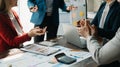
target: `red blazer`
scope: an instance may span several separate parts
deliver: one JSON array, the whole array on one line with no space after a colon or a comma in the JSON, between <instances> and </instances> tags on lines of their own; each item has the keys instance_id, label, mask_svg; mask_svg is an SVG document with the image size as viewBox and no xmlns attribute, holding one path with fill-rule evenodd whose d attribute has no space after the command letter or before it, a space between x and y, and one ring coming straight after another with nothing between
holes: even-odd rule
<instances>
[{"instance_id":1,"label":"red blazer","mask_svg":"<svg viewBox=\"0 0 120 67\"><path fill-rule=\"evenodd\" d=\"M5 14L0 13L0 52L2 52L11 49L9 48L14 48L19 47L19 45L26 41L27 41L31 39L28 35L29 34L25 33L21 36L18 36L18 35L12 23L12 21L11 21L9 16ZM18 22L18 23L22 29L22 26L20 24L19 18L17 14L13 11L13 13Z\"/></svg>"}]
</instances>

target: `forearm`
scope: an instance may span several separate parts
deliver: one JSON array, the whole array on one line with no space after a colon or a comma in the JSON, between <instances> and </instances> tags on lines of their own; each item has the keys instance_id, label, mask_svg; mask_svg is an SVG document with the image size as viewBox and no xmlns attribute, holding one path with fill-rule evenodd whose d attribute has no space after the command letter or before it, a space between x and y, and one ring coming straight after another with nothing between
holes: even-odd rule
<instances>
[{"instance_id":1,"label":"forearm","mask_svg":"<svg viewBox=\"0 0 120 67\"><path fill-rule=\"evenodd\" d=\"M0 36L2 39L3 40L10 46L13 47L19 47L20 45L21 44L25 42L26 41L27 41L31 40L31 36L30 38L27 33L24 34L20 36L15 36L15 34L11 34L11 32L7 34L0 34Z\"/></svg>"},{"instance_id":2,"label":"forearm","mask_svg":"<svg viewBox=\"0 0 120 67\"><path fill-rule=\"evenodd\" d=\"M114 61L118 59L120 54L119 48L120 46L118 43L119 43L119 40L116 38L115 37L110 41L103 46L104 47L100 46L100 45L97 40L93 37L89 37L88 39L87 37L87 47L91 54L92 54L92 58L100 65L101 64L106 64Z\"/></svg>"},{"instance_id":3,"label":"forearm","mask_svg":"<svg viewBox=\"0 0 120 67\"><path fill-rule=\"evenodd\" d=\"M101 46L100 45L96 39L97 38L95 38L91 36L90 35L87 39L87 47L89 51L92 55L92 57L98 64L99 62L98 57L98 53L95 52L99 52L97 51L99 50ZM97 56L97 57L96 58L96 56Z\"/></svg>"}]
</instances>

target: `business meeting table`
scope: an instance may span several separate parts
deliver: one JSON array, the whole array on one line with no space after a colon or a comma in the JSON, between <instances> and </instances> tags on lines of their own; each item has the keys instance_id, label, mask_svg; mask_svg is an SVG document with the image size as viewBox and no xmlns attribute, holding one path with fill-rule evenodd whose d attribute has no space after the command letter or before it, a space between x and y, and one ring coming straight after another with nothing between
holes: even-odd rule
<instances>
[{"instance_id":1,"label":"business meeting table","mask_svg":"<svg viewBox=\"0 0 120 67\"><path fill-rule=\"evenodd\" d=\"M57 44L51 47L59 48L61 50L57 52L48 56L46 56L39 54L34 53L25 51L23 51L17 48L11 49L8 51L0 53L0 67L97 67L97 65L93 60L91 57L91 55L88 51L87 49L82 49L71 44L67 43L66 39L63 37L61 36L57 38L51 41L53 42L57 42ZM57 54L59 54L60 53L64 53L68 56L76 59L77 61L71 64L66 64L58 62L54 56Z\"/></svg>"}]
</instances>

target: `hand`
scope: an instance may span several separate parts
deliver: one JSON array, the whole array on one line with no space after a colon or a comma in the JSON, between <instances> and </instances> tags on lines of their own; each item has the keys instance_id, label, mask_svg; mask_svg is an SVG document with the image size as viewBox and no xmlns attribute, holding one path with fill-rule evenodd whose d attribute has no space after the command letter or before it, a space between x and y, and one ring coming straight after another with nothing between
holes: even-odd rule
<instances>
[{"instance_id":1,"label":"hand","mask_svg":"<svg viewBox=\"0 0 120 67\"><path fill-rule=\"evenodd\" d=\"M30 8L30 11L33 12L37 12L38 8L36 4L35 6Z\"/></svg>"},{"instance_id":2,"label":"hand","mask_svg":"<svg viewBox=\"0 0 120 67\"><path fill-rule=\"evenodd\" d=\"M30 30L30 32L28 32L28 36L33 37L39 35L39 36L45 34L47 27L46 27L42 29L38 27L34 27L36 28Z\"/></svg>"},{"instance_id":3,"label":"hand","mask_svg":"<svg viewBox=\"0 0 120 67\"><path fill-rule=\"evenodd\" d=\"M74 10L78 8L72 5L70 6L69 7L68 5L67 10L71 11L69 10Z\"/></svg>"},{"instance_id":4,"label":"hand","mask_svg":"<svg viewBox=\"0 0 120 67\"><path fill-rule=\"evenodd\" d=\"M78 28L78 31L80 35L86 38L91 35L91 33L90 24L86 22L85 21L83 25L80 25L82 26Z\"/></svg>"},{"instance_id":5,"label":"hand","mask_svg":"<svg viewBox=\"0 0 120 67\"><path fill-rule=\"evenodd\" d=\"M79 27L84 26L85 22L89 23L90 25L90 21L87 19L82 19L77 22L77 27Z\"/></svg>"},{"instance_id":6,"label":"hand","mask_svg":"<svg viewBox=\"0 0 120 67\"><path fill-rule=\"evenodd\" d=\"M90 27L91 31L91 35L97 37L98 36L97 33L97 29L95 25L91 25Z\"/></svg>"},{"instance_id":7,"label":"hand","mask_svg":"<svg viewBox=\"0 0 120 67\"><path fill-rule=\"evenodd\" d=\"M102 45L103 40L102 37L98 36L97 32L98 33L96 26L95 28L95 25L91 25L93 26L90 26L91 31L91 35L95 37L100 45L101 43Z\"/></svg>"}]
</instances>

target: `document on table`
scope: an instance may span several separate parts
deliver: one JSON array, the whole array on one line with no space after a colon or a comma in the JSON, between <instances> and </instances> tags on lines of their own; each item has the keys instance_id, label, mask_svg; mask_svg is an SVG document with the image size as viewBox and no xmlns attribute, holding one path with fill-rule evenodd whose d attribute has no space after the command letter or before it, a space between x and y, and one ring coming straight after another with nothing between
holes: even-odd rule
<instances>
[{"instance_id":1,"label":"document on table","mask_svg":"<svg viewBox=\"0 0 120 67\"><path fill-rule=\"evenodd\" d=\"M27 53L23 53L12 56L6 58L0 59L0 67L35 67L40 64L45 63L47 63L49 59L50 58L45 56L32 53L25 52Z\"/></svg>"},{"instance_id":2,"label":"document on table","mask_svg":"<svg viewBox=\"0 0 120 67\"><path fill-rule=\"evenodd\" d=\"M49 47L36 44L32 44L28 45L23 48L20 49L26 51L39 54L47 56L57 52L61 50L59 48Z\"/></svg>"}]
</instances>

